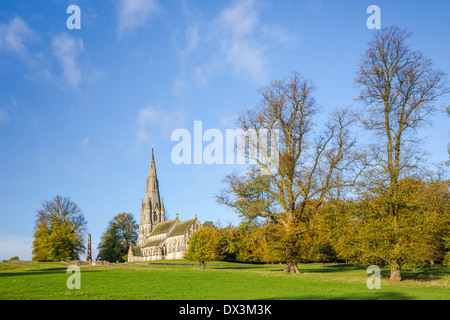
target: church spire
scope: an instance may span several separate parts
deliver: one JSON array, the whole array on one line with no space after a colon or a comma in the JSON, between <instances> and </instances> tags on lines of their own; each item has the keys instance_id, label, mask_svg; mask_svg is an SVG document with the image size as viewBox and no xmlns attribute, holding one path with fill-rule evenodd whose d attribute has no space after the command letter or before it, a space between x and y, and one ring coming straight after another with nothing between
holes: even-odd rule
<instances>
[{"instance_id":1,"label":"church spire","mask_svg":"<svg viewBox=\"0 0 450 320\"><path fill-rule=\"evenodd\" d=\"M149 172L149 178L151 177L155 180L157 180L156 169L155 161L154 156L154 150L152 147L151 165L150 163Z\"/></svg>"},{"instance_id":2,"label":"church spire","mask_svg":"<svg viewBox=\"0 0 450 320\"><path fill-rule=\"evenodd\" d=\"M151 210L152 211L160 207L161 201L160 202L159 183L157 177L155 159L154 154L154 150L152 147L152 152L151 161L149 169L149 174L147 180L147 182L145 198Z\"/></svg>"}]
</instances>

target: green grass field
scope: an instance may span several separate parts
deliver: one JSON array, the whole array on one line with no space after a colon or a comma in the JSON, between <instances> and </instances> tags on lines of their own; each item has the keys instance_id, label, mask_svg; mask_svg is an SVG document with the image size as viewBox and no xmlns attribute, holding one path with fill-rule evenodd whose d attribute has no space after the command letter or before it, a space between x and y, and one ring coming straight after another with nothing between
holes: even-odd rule
<instances>
[{"instance_id":1,"label":"green grass field","mask_svg":"<svg viewBox=\"0 0 450 320\"><path fill-rule=\"evenodd\" d=\"M439 267L427 268L415 271L403 272L404 281L397 283L388 282L389 270L382 268L381 290L369 290L366 285L368 276L364 267L340 264L327 264L322 267L318 264L299 265L301 274L284 274L282 265L266 266L234 264L230 263L220 267L208 267L204 270L196 266L168 266L155 264L147 265L135 264L108 266L81 266L81 289L68 290L66 283L71 274L66 273L67 264L57 263L18 262L17 264L0 263L0 299L57 299L136 299L191 300L233 299L240 300L262 299L266 300L279 299L431 299L450 299L450 268Z\"/></svg>"}]
</instances>

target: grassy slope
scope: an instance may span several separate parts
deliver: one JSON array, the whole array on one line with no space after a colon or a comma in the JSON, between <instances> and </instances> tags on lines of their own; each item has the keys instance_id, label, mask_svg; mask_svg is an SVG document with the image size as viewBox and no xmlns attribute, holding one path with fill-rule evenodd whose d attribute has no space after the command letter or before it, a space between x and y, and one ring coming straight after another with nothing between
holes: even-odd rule
<instances>
[{"instance_id":1,"label":"grassy slope","mask_svg":"<svg viewBox=\"0 0 450 320\"><path fill-rule=\"evenodd\" d=\"M405 281L394 283L387 281L389 270L382 270L381 290L369 290L366 286L367 275L365 268L345 265L327 265L321 268L318 264L300 265L302 273L295 275L282 273L283 266L241 266L237 268L232 264L226 267L210 267L203 270L196 266L123 265L106 267L98 266L89 267L81 266L81 290L68 290L65 283L70 275L66 273L67 264L59 263L22 263L22 265L0 264L0 299L181 299L345 299L450 299L449 281L450 277L450 268L439 268L425 269L404 274Z\"/></svg>"}]
</instances>

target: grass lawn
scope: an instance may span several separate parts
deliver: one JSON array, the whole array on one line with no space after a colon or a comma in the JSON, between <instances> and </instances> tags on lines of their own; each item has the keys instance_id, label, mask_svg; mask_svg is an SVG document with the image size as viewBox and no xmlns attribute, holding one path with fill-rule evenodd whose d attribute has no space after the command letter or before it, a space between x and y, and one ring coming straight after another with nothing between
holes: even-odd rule
<instances>
[{"instance_id":1,"label":"grass lawn","mask_svg":"<svg viewBox=\"0 0 450 320\"><path fill-rule=\"evenodd\" d=\"M397 283L388 282L389 269L382 269L381 290L369 290L366 285L367 276L365 267L340 264L329 264L322 267L318 264L299 265L301 274L286 274L282 272L284 266L280 265L269 266L247 265L229 263L220 267L208 267L204 270L196 266L169 266L154 264L149 265L135 264L108 266L81 266L81 290L69 290L65 284L71 274L66 273L67 265L63 263L18 262L18 264L0 263L0 299L135 299L192 300L230 299L243 300L263 299L267 300L276 299L425 299L450 299L450 268L436 267L404 272L404 281Z\"/></svg>"}]
</instances>

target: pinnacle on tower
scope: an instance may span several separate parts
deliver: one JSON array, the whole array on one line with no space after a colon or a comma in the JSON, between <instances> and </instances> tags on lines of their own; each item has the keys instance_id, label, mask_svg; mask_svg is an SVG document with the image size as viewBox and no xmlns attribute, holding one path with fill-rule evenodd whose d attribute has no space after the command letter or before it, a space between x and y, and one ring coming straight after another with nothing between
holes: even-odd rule
<instances>
[{"instance_id":1,"label":"pinnacle on tower","mask_svg":"<svg viewBox=\"0 0 450 320\"><path fill-rule=\"evenodd\" d=\"M165 221L165 211L162 203L160 199L159 188L159 183L157 177L155 159L154 153L154 149L152 147L152 151L151 162L149 168L149 174L147 179L145 196L144 201L144 205L141 211L141 221L144 220L144 224L149 224L149 228L145 229L150 233L154 228L157 224ZM150 234L145 234L144 238L149 235Z\"/></svg>"},{"instance_id":2,"label":"pinnacle on tower","mask_svg":"<svg viewBox=\"0 0 450 320\"><path fill-rule=\"evenodd\" d=\"M159 206L160 202L159 187L159 183L157 177L155 160L154 155L154 150L152 147L152 154L151 161L149 169L149 173L147 181L146 194L145 198L150 199L152 208L156 208Z\"/></svg>"}]
</instances>

